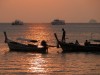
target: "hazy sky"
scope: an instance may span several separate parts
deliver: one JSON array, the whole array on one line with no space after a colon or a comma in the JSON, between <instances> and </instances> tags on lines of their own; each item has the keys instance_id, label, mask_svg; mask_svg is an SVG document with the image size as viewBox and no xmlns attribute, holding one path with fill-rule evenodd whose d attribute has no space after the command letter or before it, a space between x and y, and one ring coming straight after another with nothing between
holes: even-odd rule
<instances>
[{"instance_id":1,"label":"hazy sky","mask_svg":"<svg viewBox=\"0 0 100 75\"><path fill-rule=\"evenodd\" d=\"M59 19L63 19L67 22L87 22L91 19L94 19L98 21L99 23L100 21L100 0L0 0L0 22L11 22L15 20L15 19L19 19L25 22L50 22L54 19L59 18Z\"/></svg>"}]
</instances>

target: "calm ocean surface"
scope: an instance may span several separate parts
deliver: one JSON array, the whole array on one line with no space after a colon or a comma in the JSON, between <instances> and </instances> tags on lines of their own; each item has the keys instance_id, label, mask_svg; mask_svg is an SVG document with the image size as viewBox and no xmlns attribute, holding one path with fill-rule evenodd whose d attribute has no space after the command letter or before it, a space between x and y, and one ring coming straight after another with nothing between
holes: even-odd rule
<instances>
[{"instance_id":1,"label":"calm ocean surface","mask_svg":"<svg viewBox=\"0 0 100 75\"><path fill-rule=\"evenodd\" d=\"M62 30L60 29L64 28L66 31L66 38L69 38L65 40L69 42L75 42L75 40L77 40L81 43L79 44L83 44L86 39L88 40L91 39L91 35L92 33L92 38L99 39L100 39L100 25L89 25L83 24L85 25L77 24L70 24L58 26L56 26L48 24L31 24L25 25L13 26L9 24L0 24L0 75L100 75L100 54L90 53L70 53L62 54L60 53L62 50L55 47L51 48L49 48L49 52L48 54L30 53L13 52L9 52L9 51L8 47L6 43L4 43L4 38L3 31L6 31L8 36L8 38L15 40L17 39L15 38L21 37L31 39L42 40L46 40L48 44L56 46L56 41L54 35L54 33L57 33L59 39L61 39L62 34ZM59 53L56 52L60 51L59 52Z\"/></svg>"}]
</instances>

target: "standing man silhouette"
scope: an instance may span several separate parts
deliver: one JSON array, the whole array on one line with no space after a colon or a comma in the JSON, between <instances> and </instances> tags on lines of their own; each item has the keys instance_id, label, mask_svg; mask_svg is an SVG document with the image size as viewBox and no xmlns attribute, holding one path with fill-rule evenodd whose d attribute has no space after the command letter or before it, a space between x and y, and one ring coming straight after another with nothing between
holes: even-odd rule
<instances>
[{"instance_id":1,"label":"standing man silhouette","mask_svg":"<svg viewBox=\"0 0 100 75\"><path fill-rule=\"evenodd\" d=\"M62 38L62 42L65 42L65 35L66 33L63 27L62 29L63 33Z\"/></svg>"}]
</instances>

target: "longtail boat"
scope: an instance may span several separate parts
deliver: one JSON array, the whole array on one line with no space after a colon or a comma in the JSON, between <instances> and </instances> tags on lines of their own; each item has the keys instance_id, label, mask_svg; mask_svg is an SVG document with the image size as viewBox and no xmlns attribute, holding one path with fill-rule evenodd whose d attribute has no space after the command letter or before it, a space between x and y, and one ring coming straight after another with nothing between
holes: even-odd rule
<instances>
[{"instance_id":1,"label":"longtail boat","mask_svg":"<svg viewBox=\"0 0 100 75\"><path fill-rule=\"evenodd\" d=\"M4 32L5 39L5 43L7 43L10 51L23 52L28 52L41 53L47 53L48 52L47 49L48 49L46 41L44 40L41 41L41 47L37 46L39 45L29 44L25 44L18 42L8 39L6 32ZM36 40L31 40L23 39L26 40L29 42L34 43L39 42Z\"/></svg>"},{"instance_id":2,"label":"longtail boat","mask_svg":"<svg viewBox=\"0 0 100 75\"><path fill-rule=\"evenodd\" d=\"M62 50L62 53L73 52L100 52L100 44L90 44L92 43L82 45L73 43L69 43L58 39L57 34L55 32L54 35L58 44ZM99 40L95 40L93 41L97 41Z\"/></svg>"}]
</instances>

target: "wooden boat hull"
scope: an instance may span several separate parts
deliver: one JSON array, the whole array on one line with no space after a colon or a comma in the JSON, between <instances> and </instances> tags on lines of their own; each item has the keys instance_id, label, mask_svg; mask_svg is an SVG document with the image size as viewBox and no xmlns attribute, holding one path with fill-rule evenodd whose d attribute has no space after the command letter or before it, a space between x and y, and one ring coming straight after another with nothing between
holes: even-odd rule
<instances>
[{"instance_id":1,"label":"wooden boat hull","mask_svg":"<svg viewBox=\"0 0 100 75\"><path fill-rule=\"evenodd\" d=\"M39 48L38 45L30 44L27 45L22 43L16 42L12 40L8 39L7 34L6 36L6 32L4 32L5 39L5 43L7 43L10 51L23 52L29 52L42 53L47 53L48 51L47 50L48 48L45 41L42 41L43 46L42 44L43 47ZM37 42L38 41L32 40L29 41L33 42Z\"/></svg>"},{"instance_id":2,"label":"wooden boat hull","mask_svg":"<svg viewBox=\"0 0 100 75\"><path fill-rule=\"evenodd\" d=\"M54 34L58 44L62 49L63 50L62 53L73 52L100 52L100 44L91 44L84 46L86 45L77 45L73 43L68 43L60 41L59 40L56 34L57 33Z\"/></svg>"},{"instance_id":3,"label":"wooden boat hull","mask_svg":"<svg viewBox=\"0 0 100 75\"><path fill-rule=\"evenodd\" d=\"M31 46L22 44L19 43L16 43L8 42L8 46L10 51L23 52L28 52L41 53L46 53L46 51L47 53L46 48L42 47L43 48L39 48L36 46L37 47L30 45Z\"/></svg>"},{"instance_id":4,"label":"wooden boat hull","mask_svg":"<svg viewBox=\"0 0 100 75\"><path fill-rule=\"evenodd\" d=\"M68 52L100 52L100 46L96 46L90 45L86 46L80 45L76 45L72 43L66 43L62 44L64 43L59 43L63 51L62 50L63 53Z\"/></svg>"}]
</instances>

